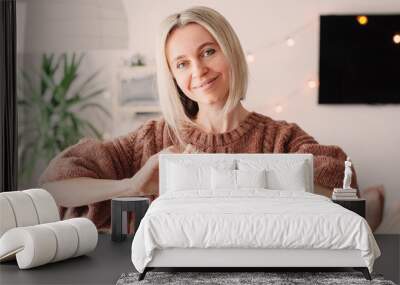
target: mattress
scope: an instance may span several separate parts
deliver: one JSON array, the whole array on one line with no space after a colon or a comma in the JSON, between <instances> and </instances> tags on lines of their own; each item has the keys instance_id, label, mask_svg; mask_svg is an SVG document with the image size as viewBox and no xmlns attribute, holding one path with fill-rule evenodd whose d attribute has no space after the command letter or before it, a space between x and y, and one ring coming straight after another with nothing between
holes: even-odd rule
<instances>
[{"instance_id":1,"label":"mattress","mask_svg":"<svg viewBox=\"0 0 400 285\"><path fill-rule=\"evenodd\" d=\"M141 273L153 258L156 250L169 249L280 249L321 249L344 250L359 250L367 268L372 272L374 260L380 255L380 251L365 219L358 215L334 203L326 197L306 192L258 189L243 189L239 191L231 191L227 190L216 193L207 193L194 190L165 193L152 203L141 223L132 242L132 258L133 266Z\"/></svg>"}]
</instances>

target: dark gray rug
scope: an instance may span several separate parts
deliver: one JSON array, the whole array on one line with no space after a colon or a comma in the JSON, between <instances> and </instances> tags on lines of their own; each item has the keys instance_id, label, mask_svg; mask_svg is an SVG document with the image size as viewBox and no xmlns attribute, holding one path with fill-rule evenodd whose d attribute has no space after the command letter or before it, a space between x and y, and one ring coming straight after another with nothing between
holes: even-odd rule
<instances>
[{"instance_id":1,"label":"dark gray rug","mask_svg":"<svg viewBox=\"0 0 400 285\"><path fill-rule=\"evenodd\" d=\"M395 285L394 282L386 280L380 275L372 274L373 281L366 280L361 272L155 272L149 271L144 280L138 281L139 273L132 273L122 274L116 284L118 285L149 284L155 284L159 285L168 284L176 285L191 284L211 284L215 285L220 284L226 285L239 284L265 284L272 285L313 284L343 285L348 284L364 284Z\"/></svg>"}]
</instances>

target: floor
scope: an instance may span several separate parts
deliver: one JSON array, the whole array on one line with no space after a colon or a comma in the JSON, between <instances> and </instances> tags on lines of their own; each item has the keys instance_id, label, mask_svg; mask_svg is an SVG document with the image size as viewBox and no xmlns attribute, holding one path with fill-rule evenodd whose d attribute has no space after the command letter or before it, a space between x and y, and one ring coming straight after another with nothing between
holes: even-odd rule
<instances>
[{"instance_id":1,"label":"floor","mask_svg":"<svg viewBox=\"0 0 400 285\"><path fill-rule=\"evenodd\" d=\"M400 235L375 235L375 238L378 244L381 251L381 257L376 260L374 266L374 273L375 271L384 275L385 279L391 280L397 284L400 284Z\"/></svg>"},{"instance_id":2,"label":"floor","mask_svg":"<svg viewBox=\"0 0 400 285\"><path fill-rule=\"evenodd\" d=\"M115 284L121 274L125 272L131 272L135 270L130 259L130 254L132 238L128 239L123 242L117 243L111 241L111 235L99 234L99 240L97 248L88 255L66 260L27 270L19 270L15 262L8 262L0 265L0 285L17 284Z\"/></svg>"},{"instance_id":3,"label":"floor","mask_svg":"<svg viewBox=\"0 0 400 285\"><path fill-rule=\"evenodd\" d=\"M9 284L115 284L121 274L125 272L132 272L134 269L130 259L130 249L132 238L119 243L112 242L110 235L99 234L99 246L89 255L63 261L28 270L19 270L15 262L9 262L0 264L0 284L4 285ZM400 235L376 235L376 239L382 252L382 256L375 261L374 272L380 273L384 274L385 278L393 281L398 284L400 283Z\"/></svg>"}]
</instances>

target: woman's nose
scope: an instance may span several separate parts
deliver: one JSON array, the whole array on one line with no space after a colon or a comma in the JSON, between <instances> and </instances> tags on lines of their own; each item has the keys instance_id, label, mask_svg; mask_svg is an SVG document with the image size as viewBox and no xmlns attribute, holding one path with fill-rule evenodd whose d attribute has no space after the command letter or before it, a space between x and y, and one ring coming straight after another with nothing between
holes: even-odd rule
<instances>
[{"instance_id":1,"label":"woman's nose","mask_svg":"<svg viewBox=\"0 0 400 285\"><path fill-rule=\"evenodd\" d=\"M192 73L193 77L197 77L201 78L203 75L207 73L208 69L208 68L203 62L199 61L195 62L192 64L193 68Z\"/></svg>"}]
</instances>

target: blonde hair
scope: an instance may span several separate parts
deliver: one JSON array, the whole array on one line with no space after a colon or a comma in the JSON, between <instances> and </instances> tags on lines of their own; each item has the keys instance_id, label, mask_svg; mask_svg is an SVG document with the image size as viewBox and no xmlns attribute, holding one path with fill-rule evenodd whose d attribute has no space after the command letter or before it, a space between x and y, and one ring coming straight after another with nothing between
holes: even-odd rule
<instances>
[{"instance_id":1,"label":"blonde hair","mask_svg":"<svg viewBox=\"0 0 400 285\"><path fill-rule=\"evenodd\" d=\"M166 43L170 34L174 29L182 27L190 23L195 23L200 25L206 29L214 38L217 42L230 65L229 86L229 95L227 100L223 109L223 118L246 96L248 80L248 68L245 56L239 40L233 29L226 19L216 11L208 7L197 6L185 10L179 13L172 14L161 23L157 41L156 53L157 71L157 84L161 110L166 121L181 146L186 145L180 134L180 130L184 127L186 122L190 125L196 125L191 119L198 113L198 104L185 95L177 85L173 77L169 67L166 55Z\"/></svg>"}]
</instances>

